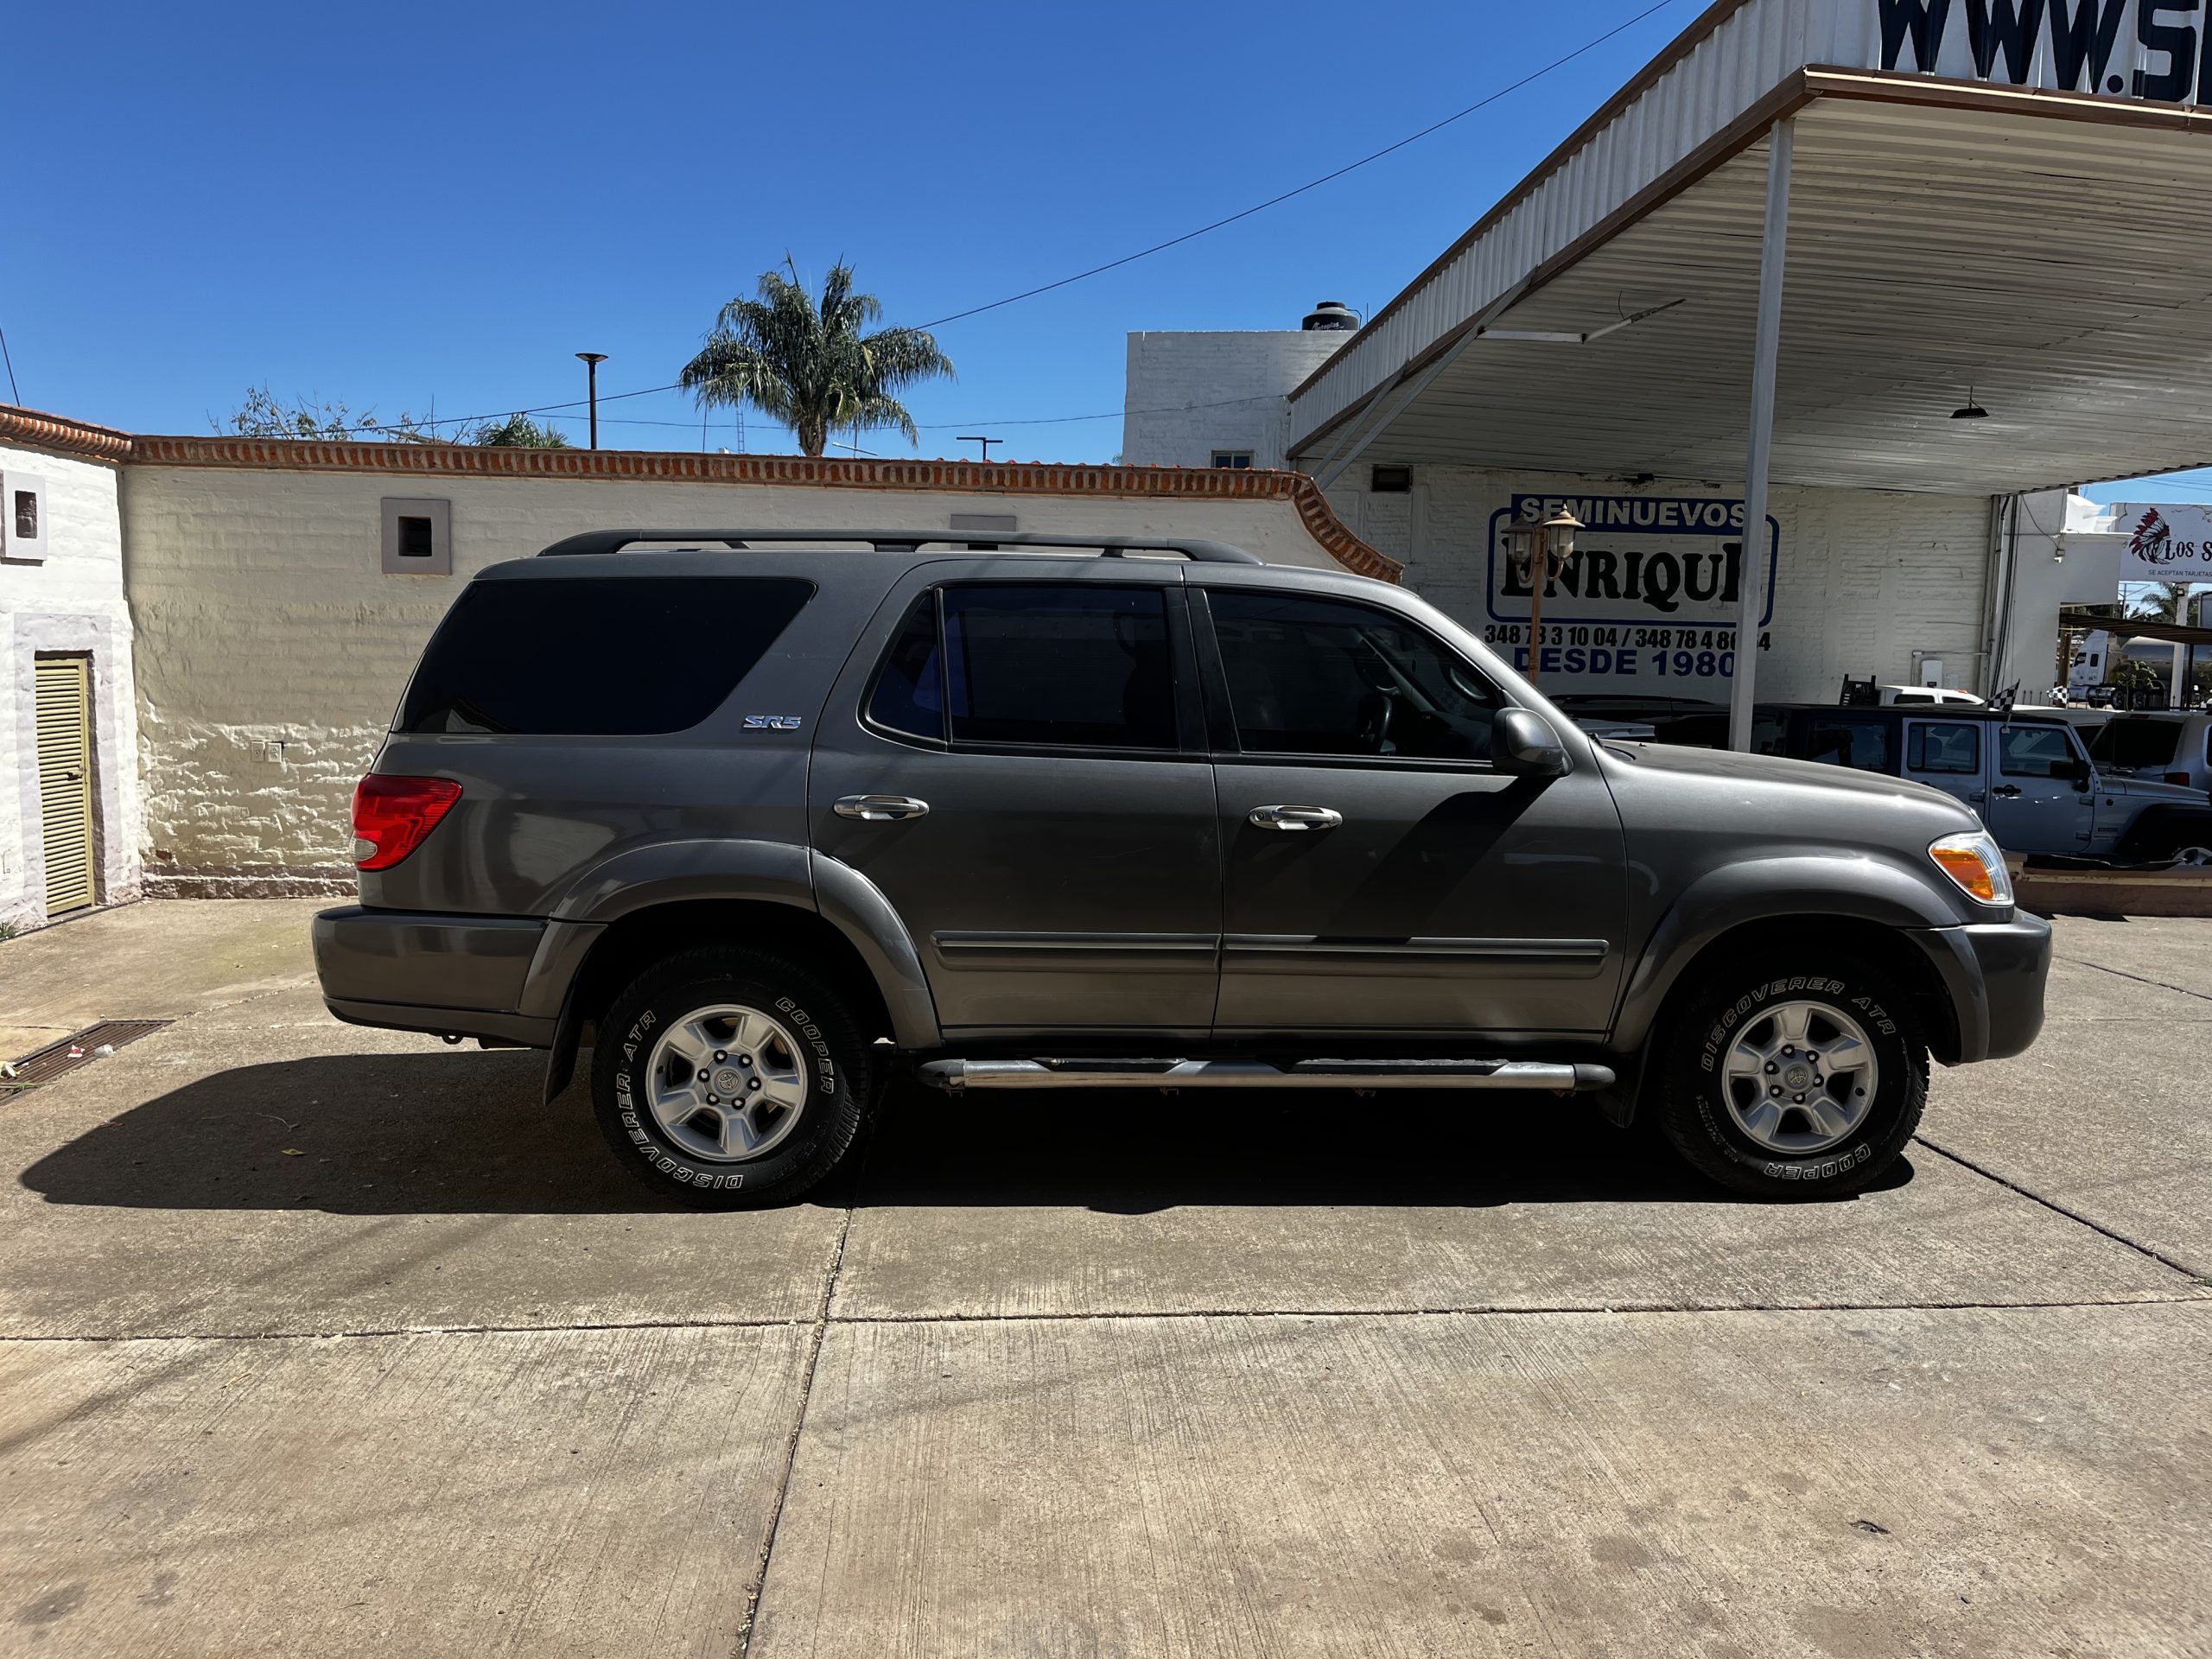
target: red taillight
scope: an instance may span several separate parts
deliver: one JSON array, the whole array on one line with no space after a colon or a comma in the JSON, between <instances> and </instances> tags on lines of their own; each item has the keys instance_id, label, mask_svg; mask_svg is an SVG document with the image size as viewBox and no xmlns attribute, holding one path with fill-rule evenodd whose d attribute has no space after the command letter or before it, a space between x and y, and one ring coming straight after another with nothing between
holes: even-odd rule
<instances>
[{"instance_id":1,"label":"red taillight","mask_svg":"<svg viewBox=\"0 0 2212 1659\"><path fill-rule=\"evenodd\" d=\"M366 872L387 869L407 857L429 834L462 793L460 785L444 779L372 774L361 779L354 793L353 815L357 868Z\"/></svg>"},{"instance_id":2,"label":"red taillight","mask_svg":"<svg viewBox=\"0 0 2212 1659\"><path fill-rule=\"evenodd\" d=\"M2189 772L2167 772L2164 776L2164 781L2171 784L2187 785L2191 782Z\"/></svg>"}]
</instances>

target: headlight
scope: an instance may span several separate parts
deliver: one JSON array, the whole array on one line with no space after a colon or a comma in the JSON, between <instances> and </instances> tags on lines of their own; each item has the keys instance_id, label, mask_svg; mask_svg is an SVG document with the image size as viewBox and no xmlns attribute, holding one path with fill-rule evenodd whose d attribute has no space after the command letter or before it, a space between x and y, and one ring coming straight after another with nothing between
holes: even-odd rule
<instances>
[{"instance_id":1,"label":"headlight","mask_svg":"<svg viewBox=\"0 0 2212 1659\"><path fill-rule=\"evenodd\" d=\"M1992 836L1986 831L1958 833L1937 840L1929 848L1931 859L1961 890L1980 904L1993 906L2009 906L2015 901L2003 855Z\"/></svg>"}]
</instances>

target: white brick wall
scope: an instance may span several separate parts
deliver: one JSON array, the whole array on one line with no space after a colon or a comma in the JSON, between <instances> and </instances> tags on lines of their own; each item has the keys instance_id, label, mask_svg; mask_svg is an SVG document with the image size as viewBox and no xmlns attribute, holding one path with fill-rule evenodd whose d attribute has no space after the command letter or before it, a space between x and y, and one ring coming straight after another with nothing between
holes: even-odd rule
<instances>
[{"instance_id":1,"label":"white brick wall","mask_svg":"<svg viewBox=\"0 0 2212 1659\"><path fill-rule=\"evenodd\" d=\"M582 530L611 525L949 526L952 512L1012 512L1020 530L1080 533L1179 533L1241 543L1272 561L1338 568L1304 528L1291 501L936 493L612 479L473 479L134 464L125 497L130 596L137 617L148 876L155 892L283 892L350 878L349 791L372 756L423 642L470 574ZM379 573L380 501L387 495L450 500L455 576L387 576Z\"/></svg>"},{"instance_id":2,"label":"white brick wall","mask_svg":"<svg viewBox=\"0 0 2212 1659\"><path fill-rule=\"evenodd\" d=\"M1758 690L1763 700L1834 701L1846 675L1909 683L1916 651L1942 658L1946 684L1980 690L1989 512L1986 497L1777 487L1770 505L1782 534L1770 651L1761 655ZM1328 497L1347 525L1377 550L1406 562L1406 584L1479 633L1489 621L1484 603L1491 516L1518 493L1725 496L1740 493L1740 486L1660 481L1637 489L1615 480L1421 465L1414 468L1413 493L1376 496L1363 491L1364 470L1355 467ZM1545 689L1560 692L1617 690L1613 684L1547 675ZM1681 687L1684 695L1726 699L1726 682Z\"/></svg>"},{"instance_id":3,"label":"white brick wall","mask_svg":"<svg viewBox=\"0 0 2212 1659\"><path fill-rule=\"evenodd\" d=\"M1128 464L1206 467L1216 449L1250 449L1255 468L1286 466L1288 392L1352 336L1346 333L1293 331L1133 333L1128 335L1122 460Z\"/></svg>"},{"instance_id":4,"label":"white brick wall","mask_svg":"<svg viewBox=\"0 0 2212 1659\"><path fill-rule=\"evenodd\" d=\"M111 466L0 444L0 473L35 476L45 482L47 556L43 564L0 563L0 922L34 926L46 920L41 807L35 760L35 664L41 653L86 654L92 658L98 900L105 904L138 897L141 798L137 772L131 618L125 599L117 469Z\"/></svg>"}]
</instances>

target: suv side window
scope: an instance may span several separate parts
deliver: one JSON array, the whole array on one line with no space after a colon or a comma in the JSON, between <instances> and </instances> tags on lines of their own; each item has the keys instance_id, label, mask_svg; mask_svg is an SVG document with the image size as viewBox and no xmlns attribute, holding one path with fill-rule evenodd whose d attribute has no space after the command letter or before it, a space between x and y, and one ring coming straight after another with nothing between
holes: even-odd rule
<instances>
[{"instance_id":1,"label":"suv side window","mask_svg":"<svg viewBox=\"0 0 2212 1659\"><path fill-rule=\"evenodd\" d=\"M1980 771L1979 727L1970 723L1918 721L1908 728L1907 766L1910 771L1930 773L1975 775Z\"/></svg>"},{"instance_id":2,"label":"suv side window","mask_svg":"<svg viewBox=\"0 0 2212 1659\"><path fill-rule=\"evenodd\" d=\"M2007 725L2000 737L1999 769L2005 776L2044 778L2070 774L2075 760L2066 728L2048 726Z\"/></svg>"},{"instance_id":3,"label":"suv side window","mask_svg":"<svg viewBox=\"0 0 2212 1659\"><path fill-rule=\"evenodd\" d=\"M1179 746L1166 596L1158 588L1066 583L958 585L943 590L943 671L952 742L1175 751Z\"/></svg>"},{"instance_id":4,"label":"suv side window","mask_svg":"<svg viewBox=\"0 0 2212 1659\"><path fill-rule=\"evenodd\" d=\"M1488 760L1493 721L1505 699L1478 671L1406 619L1366 605L1268 593L1212 589L1207 594L1239 746L1247 753L1374 756L1416 760Z\"/></svg>"},{"instance_id":5,"label":"suv side window","mask_svg":"<svg viewBox=\"0 0 2212 1659\"><path fill-rule=\"evenodd\" d=\"M473 582L462 590L426 648L402 701L393 729L407 733L588 735L655 735L689 730L714 713L760 661L815 593L815 583L797 578L589 576Z\"/></svg>"},{"instance_id":6,"label":"suv side window","mask_svg":"<svg viewBox=\"0 0 2212 1659\"><path fill-rule=\"evenodd\" d=\"M941 742L945 738L940 654L938 596L934 588L922 594L915 602L896 635L881 666L867 706L868 721L886 730Z\"/></svg>"},{"instance_id":7,"label":"suv side window","mask_svg":"<svg viewBox=\"0 0 2212 1659\"><path fill-rule=\"evenodd\" d=\"M1878 772L1891 772L1891 725L1881 719L1822 715L1808 720L1804 734L1805 759Z\"/></svg>"}]
</instances>

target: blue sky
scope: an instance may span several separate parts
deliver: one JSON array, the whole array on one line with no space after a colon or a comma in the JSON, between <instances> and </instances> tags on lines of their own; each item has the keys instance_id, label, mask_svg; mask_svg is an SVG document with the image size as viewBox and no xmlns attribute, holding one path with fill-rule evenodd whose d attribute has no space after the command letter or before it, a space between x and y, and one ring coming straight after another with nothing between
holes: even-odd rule
<instances>
[{"instance_id":1,"label":"blue sky","mask_svg":"<svg viewBox=\"0 0 2212 1659\"><path fill-rule=\"evenodd\" d=\"M253 385L391 416L486 416L582 397L577 349L605 351L604 395L671 383L725 300L790 253L810 279L842 257L896 322L926 323L1172 238L1337 168L1494 92L1643 12L1653 0L1530 0L1211 8L1185 3L909 3L817 9L737 4L320 7L22 6L9 21L11 247L0 266L0 315L24 404L140 431L206 432ZM1527 89L1343 180L1150 259L938 330L960 378L913 391L920 450L885 432L862 441L882 454L963 453L959 433L996 433L1001 458L1103 461L1119 448L1125 334L1133 329L1287 327L1322 297L1372 313L1700 11L1704 0L1673 1ZM698 410L667 391L603 404L607 447L702 448ZM2202 479L2097 493L2183 499L2206 493ZM749 416L744 448L789 450L789 435ZM730 416L716 413L705 447L740 447ZM581 410L558 417L580 442Z\"/></svg>"},{"instance_id":2,"label":"blue sky","mask_svg":"<svg viewBox=\"0 0 2212 1659\"><path fill-rule=\"evenodd\" d=\"M1643 10L1651 0L1391 5L909 4L827 8L719 4L499 7L19 6L10 19L7 119L16 255L0 261L0 315L25 404L140 431L203 432L253 384L395 415L497 413L582 396L579 349L604 350L603 394L671 383L725 300L790 252L810 277L842 256L896 322L925 322L1135 251L1303 182L1465 106ZM1148 261L939 330L960 378L913 393L924 454L959 453L958 433L997 431L1013 458L1105 460L1119 448L1120 419L1014 425L1120 410L1127 331L1291 327L1319 298L1379 307L1701 9L1702 0L1674 0L1654 16L1538 84L1350 178ZM698 448L698 411L676 392L602 405L607 445ZM747 448L792 447L751 416ZM875 434L866 448L910 454L897 434ZM736 447L727 414L707 442Z\"/></svg>"}]
</instances>

